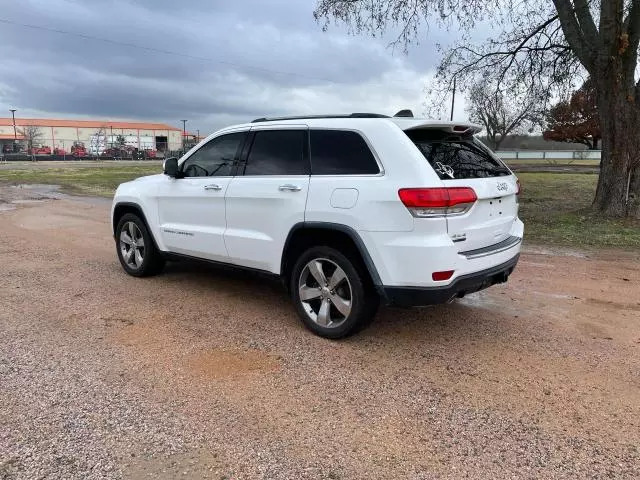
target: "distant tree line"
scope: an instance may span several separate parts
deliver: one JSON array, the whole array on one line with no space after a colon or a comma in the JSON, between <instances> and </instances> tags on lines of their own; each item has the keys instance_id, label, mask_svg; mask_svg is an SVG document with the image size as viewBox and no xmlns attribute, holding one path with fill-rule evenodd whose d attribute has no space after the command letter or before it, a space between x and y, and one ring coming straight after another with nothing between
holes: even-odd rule
<instances>
[{"instance_id":1,"label":"distant tree line","mask_svg":"<svg viewBox=\"0 0 640 480\"><path fill-rule=\"evenodd\" d=\"M500 150L533 150L537 151L544 150L572 150L576 151L587 150L587 146L581 143L577 143L554 141L547 140L541 135L518 134L506 136L500 145ZM490 148L494 150L493 142L485 136L480 136L479 139Z\"/></svg>"},{"instance_id":2,"label":"distant tree line","mask_svg":"<svg viewBox=\"0 0 640 480\"><path fill-rule=\"evenodd\" d=\"M601 134L598 110L593 83L588 79L581 87L553 105L549 109L545 109L546 102L544 93L532 91L518 92L504 92L489 85L482 78L469 88L466 110L470 120L483 126L485 132L484 143L494 150L506 149L539 150L596 150L600 147ZM535 130L542 131L542 135L531 135Z\"/></svg>"}]
</instances>

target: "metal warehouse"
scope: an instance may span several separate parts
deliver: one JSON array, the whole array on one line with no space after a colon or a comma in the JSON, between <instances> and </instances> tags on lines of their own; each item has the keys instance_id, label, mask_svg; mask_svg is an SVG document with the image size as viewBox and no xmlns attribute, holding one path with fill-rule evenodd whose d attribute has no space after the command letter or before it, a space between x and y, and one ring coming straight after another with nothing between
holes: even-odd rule
<instances>
[{"instance_id":1,"label":"metal warehouse","mask_svg":"<svg viewBox=\"0 0 640 480\"><path fill-rule=\"evenodd\" d=\"M114 147L134 149L141 151L164 152L181 149L182 142L182 130L166 124L101 120L75 120L20 118L16 117L15 121L11 118L0 118L0 152L14 151L18 148L23 151L33 150L27 153L58 154L72 154L82 150L91 155L103 155Z\"/></svg>"}]
</instances>

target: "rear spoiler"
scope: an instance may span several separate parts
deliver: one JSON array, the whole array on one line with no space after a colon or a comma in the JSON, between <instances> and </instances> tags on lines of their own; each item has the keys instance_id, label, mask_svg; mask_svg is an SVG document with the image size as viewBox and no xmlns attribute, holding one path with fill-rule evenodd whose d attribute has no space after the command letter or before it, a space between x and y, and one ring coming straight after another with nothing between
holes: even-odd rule
<instances>
[{"instance_id":1,"label":"rear spoiler","mask_svg":"<svg viewBox=\"0 0 640 480\"><path fill-rule=\"evenodd\" d=\"M480 125L458 122L447 122L422 119L416 119L408 117L393 117L391 120L399 126L404 131L422 129L433 129L460 135L473 135L482 131L482 127Z\"/></svg>"}]
</instances>

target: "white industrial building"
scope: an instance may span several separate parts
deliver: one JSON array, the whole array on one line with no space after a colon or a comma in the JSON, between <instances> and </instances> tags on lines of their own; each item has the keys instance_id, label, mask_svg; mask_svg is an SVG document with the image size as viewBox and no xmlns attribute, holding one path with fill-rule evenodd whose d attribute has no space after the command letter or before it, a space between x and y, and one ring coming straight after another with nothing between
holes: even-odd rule
<instances>
[{"instance_id":1,"label":"white industrial building","mask_svg":"<svg viewBox=\"0 0 640 480\"><path fill-rule=\"evenodd\" d=\"M180 149L182 145L182 130L166 124L156 123L130 122L103 120L75 120L53 119L15 118L15 130L13 118L0 118L0 153L5 145L13 145L14 142L25 143L30 132L35 147L49 147L52 151L57 150L69 152L74 144L82 143L91 154L101 154L103 150L123 140L126 146L136 148L140 150L171 151Z\"/></svg>"}]
</instances>

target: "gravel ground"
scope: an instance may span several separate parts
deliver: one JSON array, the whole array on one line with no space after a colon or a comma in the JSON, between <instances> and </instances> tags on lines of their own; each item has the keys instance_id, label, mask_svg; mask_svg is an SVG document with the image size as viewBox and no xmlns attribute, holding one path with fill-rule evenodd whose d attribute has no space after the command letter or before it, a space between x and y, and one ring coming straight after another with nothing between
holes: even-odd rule
<instances>
[{"instance_id":1,"label":"gravel ground","mask_svg":"<svg viewBox=\"0 0 640 480\"><path fill-rule=\"evenodd\" d=\"M148 280L125 276L117 261L108 223L108 202L62 199L46 200L46 193L0 186L0 244L0 479L144 479L148 478L275 479L606 478L640 478L640 252L589 253L528 248L510 282L446 306L415 310L383 309L371 328L345 341L333 342L314 337L302 327L280 287L260 279L186 264L171 264L163 275Z\"/></svg>"}]
</instances>

